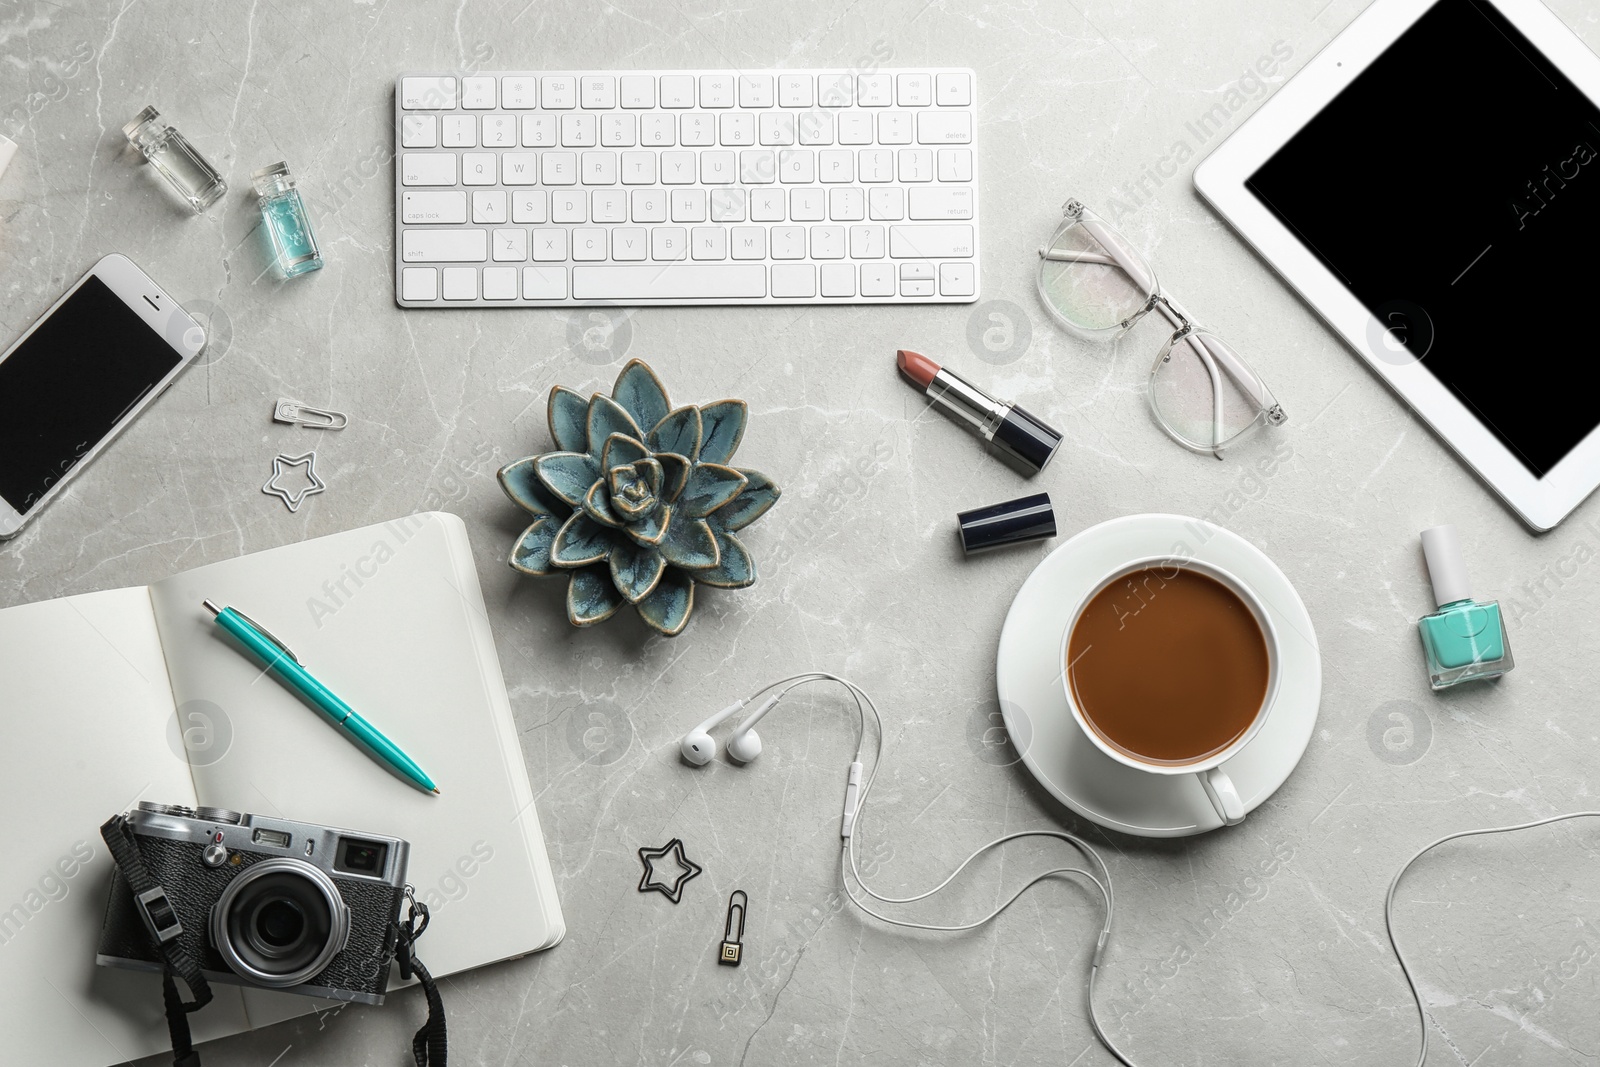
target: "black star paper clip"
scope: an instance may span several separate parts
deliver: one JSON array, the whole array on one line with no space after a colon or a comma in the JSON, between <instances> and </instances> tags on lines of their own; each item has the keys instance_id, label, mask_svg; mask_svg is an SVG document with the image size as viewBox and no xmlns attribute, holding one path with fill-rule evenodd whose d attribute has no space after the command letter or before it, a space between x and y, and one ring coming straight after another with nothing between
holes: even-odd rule
<instances>
[{"instance_id":1,"label":"black star paper clip","mask_svg":"<svg viewBox=\"0 0 1600 1067\"><path fill-rule=\"evenodd\" d=\"M679 902L684 884L702 872L702 868L685 857L681 840L675 838L660 848L639 848L638 853L644 866L644 873L638 888L640 892L657 891L668 897L675 905ZM681 872L671 881L656 878L655 862L671 855Z\"/></svg>"}]
</instances>

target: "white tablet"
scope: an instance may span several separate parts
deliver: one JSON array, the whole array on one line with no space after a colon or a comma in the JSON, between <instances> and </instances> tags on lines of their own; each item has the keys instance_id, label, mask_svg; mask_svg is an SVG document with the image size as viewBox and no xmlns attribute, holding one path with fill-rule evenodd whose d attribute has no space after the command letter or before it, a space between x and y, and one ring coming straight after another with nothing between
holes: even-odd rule
<instances>
[{"instance_id":1,"label":"white tablet","mask_svg":"<svg viewBox=\"0 0 1600 1067\"><path fill-rule=\"evenodd\" d=\"M1594 264L1600 232L1600 59L1537 0L1376 0L1196 169L1197 189L1381 377L1535 530L1553 528L1600 483L1600 390L1596 386L1600 336Z\"/></svg>"}]
</instances>

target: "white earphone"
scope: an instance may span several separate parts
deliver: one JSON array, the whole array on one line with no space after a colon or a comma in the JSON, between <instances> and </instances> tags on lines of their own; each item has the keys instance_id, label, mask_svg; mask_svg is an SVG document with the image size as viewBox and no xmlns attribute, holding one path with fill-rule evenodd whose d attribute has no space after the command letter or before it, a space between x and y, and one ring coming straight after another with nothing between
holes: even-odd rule
<instances>
[{"instance_id":1,"label":"white earphone","mask_svg":"<svg viewBox=\"0 0 1600 1067\"><path fill-rule=\"evenodd\" d=\"M708 732L740 711L747 703L741 698L699 724L679 742L680 753L687 762L702 767L715 756L715 743ZM743 764L754 760L762 751L761 739L752 727L776 705L783 694L779 692L770 697L735 730L726 747L729 756Z\"/></svg>"}]
</instances>

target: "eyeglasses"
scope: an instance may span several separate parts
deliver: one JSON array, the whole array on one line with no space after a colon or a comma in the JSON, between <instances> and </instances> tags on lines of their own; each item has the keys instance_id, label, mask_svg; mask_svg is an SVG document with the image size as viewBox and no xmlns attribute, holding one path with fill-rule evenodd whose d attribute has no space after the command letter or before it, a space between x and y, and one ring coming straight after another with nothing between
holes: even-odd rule
<instances>
[{"instance_id":1,"label":"eyeglasses","mask_svg":"<svg viewBox=\"0 0 1600 1067\"><path fill-rule=\"evenodd\" d=\"M1086 340L1111 342L1154 309L1175 328L1151 370L1148 393L1155 420L1170 437L1192 451L1217 455L1262 425L1281 425L1287 416L1263 381L1233 349L1214 334L1196 325L1161 289L1150 264L1113 228L1075 199L1064 204L1064 219L1046 246L1039 248L1038 293L1050 315L1067 331Z\"/></svg>"}]
</instances>

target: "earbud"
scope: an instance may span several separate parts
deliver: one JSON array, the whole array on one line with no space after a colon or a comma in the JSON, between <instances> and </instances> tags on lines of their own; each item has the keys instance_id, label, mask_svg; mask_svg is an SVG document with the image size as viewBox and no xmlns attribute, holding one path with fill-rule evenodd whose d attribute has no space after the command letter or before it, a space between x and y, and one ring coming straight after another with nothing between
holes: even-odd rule
<instances>
[{"instance_id":1,"label":"earbud","mask_svg":"<svg viewBox=\"0 0 1600 1067\"><path fill-rule=\"evenodd\" d=\"M709 734L709 730L733 715L744 707L745 701L741 698L704 721L683 737L680 743L680 753L687 762L697 766L702 766L711 761L715 753L715 743Z\"/></svg>"},{"instance_id":2,"label":"earbud","mask_svg":"<svg viewBox=\"0 0 1600 1067\"><path fill-rule=\"evenodd\" d=\"M749 763L761 754L762 744L760 737L753 729L742 728L727 743L726 749L729 756L742 763Z\"/></svg>"}]
</instances>

